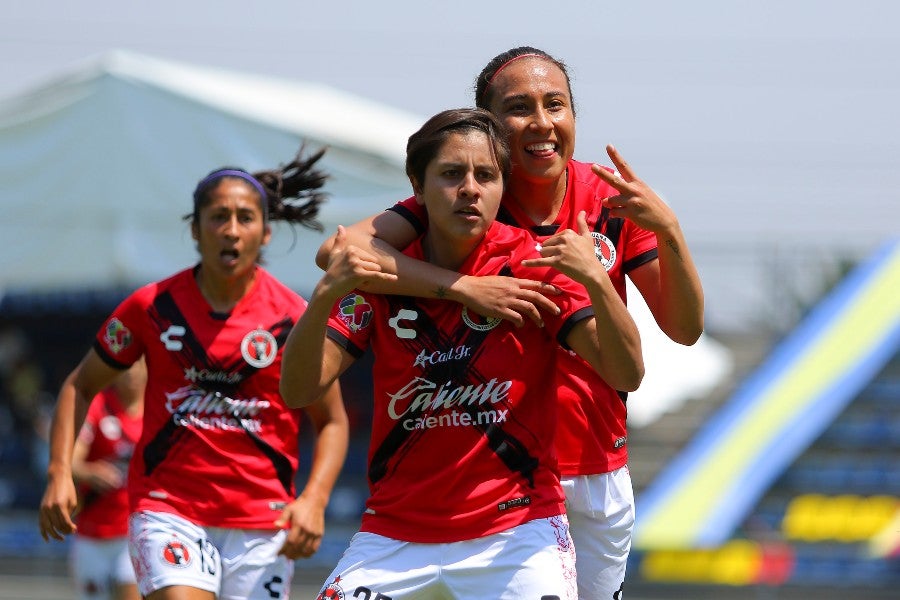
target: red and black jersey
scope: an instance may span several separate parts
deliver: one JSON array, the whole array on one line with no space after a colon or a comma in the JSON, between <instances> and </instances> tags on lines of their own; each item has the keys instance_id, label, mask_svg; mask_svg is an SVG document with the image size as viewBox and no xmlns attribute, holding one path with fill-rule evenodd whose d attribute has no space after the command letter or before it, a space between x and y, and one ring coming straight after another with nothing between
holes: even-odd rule
<instances>
[{"instance_id":1,"label":"red and black jersey","mask_svg":"<svg viewBox=\"0 0 900 600\"><path fill-rule=\"evenodd\" d=\"M561 514L564 509L553 446L557 410L554 377L557 349L575 323L594 314L584 289L550 268L522 268L521 259L537 256L533 239L523 231L496 222L459 271L473 275L503 275L541 279L560 287L566 293L553 297L563 311L557 316L548 316L544 329L529 322L519 329L504 320L483 318L453 301L373 294L357 291L337 302L329 326L329 336L353 355L361 355L368 346L373 350L374 408L368 471L370 494L361 529L401 540L424 543L459 541L492 534L537 518ZM421 260L422 248L417 242L405 252Z\"/></svg>"},{"instance_id":2,"label":"red and black jersey","mask_svg":"<svg viewBox=\"0 0 900 600\"><path fill-rule=\"evenodd\" d=\"M212 311L196 284L195 269L187 269L165 280L145 286L126 299L105 322L96 336L95 349L105 361L116 368L126 368L144 354L149 378L145 394L144 426L129 472L130 509L172 512L201 525L248 529L271 529L284 504L294 498L294 477L296 473L300 411L287 408L280 396L279 384L282 349L288 334L307 303L259 266L253 286L228 315Z\"/></svg>"},{"instance_id":3,"label":"red and black jersey","mask_svg":"<svg viewBox=\"0 0 900 600\"><path fill-rule=\"evenodd\" d=\"M126 411L114 389L108 387L92 400L78 440L89 447L85 460L89 462L105 461L121 470L124 481L132 454L140 435L142 419L141 415L132 415ZM127 536L127 521L129 512L127 490L125 486L101 493L83 484L79 488L80 510L77 515L78 534L89 538L107 539Z\"/></svg>"},{"instance_id":4,"label":"red and black jersey","mask_svg":"<svg viewBox=\"0 0 900 600\"><path fill-rule=\"evenodd\" d=\"M589 366L572 352L559 351L558 390L561 408L557 437L560 471L565 476L611 472L627 463L626 394L613 389ZM609 209L601 205L604 199L617 195L617 191L593 173L590 164L570 160L567 167L567 187L564 201L554 222L548 225L535 225L509 195L504 196L497 218L501 222L528 230L539 242L563 229L578 231L577 216L583 210L594 239L595 251L621 298L626 301L625 275L630 271L657 258L657 240L653 233L640 228L627 219L609 217ZM427 216L423 207L411 197L388 209L404 216L420 233L427 228Z\"/></svg>"}]
</instances>

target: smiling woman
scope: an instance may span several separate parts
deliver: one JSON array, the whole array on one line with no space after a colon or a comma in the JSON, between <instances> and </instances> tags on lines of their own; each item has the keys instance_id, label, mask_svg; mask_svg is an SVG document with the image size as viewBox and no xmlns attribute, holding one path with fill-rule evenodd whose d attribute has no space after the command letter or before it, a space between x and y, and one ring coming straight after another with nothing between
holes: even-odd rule
<instances>
[{"instance_id":1,"label":"smiling woman","mask_svg":"<svg viewBox=\"0 0 900 600\"><path fill-rule=\"evenodd\" d=\"M77 500L72 480L72 446L91 398L123 370L145 356L148 372L142 434L136 445L128 474L129 548L140 592L147 599L238 597L265 597L290 585L295 558L308 557L318 550L324 530L324 510L346 454L348 435L347 417L337 384L328 389L321 400L305 408L317 435L306 489L295 499L294 479L298 465L298 438L301 414L286 405L278 392L282 349L291 328L305 309L307 302L260 267L261 253L271 236L270 220L282 220L314 228L326 176L314 167L323 151L304 159L302 152L280 169L253 173L230 167L216 170L200 180L193 194L193 211L187 215L200 257L197 265L131 293L108 317L96 335L94 344L61 387L52 426L48 481L40 510L40 530L45 539L58 539L77 530L71 519Z\"/></svg>"}]
</instances>

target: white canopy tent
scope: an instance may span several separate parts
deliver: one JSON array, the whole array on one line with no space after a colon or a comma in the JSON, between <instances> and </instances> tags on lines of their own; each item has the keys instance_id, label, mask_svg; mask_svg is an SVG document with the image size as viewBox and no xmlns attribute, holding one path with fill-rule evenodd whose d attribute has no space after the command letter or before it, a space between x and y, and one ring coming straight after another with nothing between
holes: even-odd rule
<instances>
[{"instance_id":1,"label":"white canopy tent","mask_svg":"<svg viewBox=\"0 0 900 600\"><path fill-rule=\"evenodd\" d=\"M227 164L253 170L273 167L290 159L304 140L310 150L329 147L321 166L333 176L326 186L331 196L320 217L330 231L338 222L350 222L382 208L410 193L403 166L406 139L425 119L314 84L277 80L174 63L123 52L114 52L79 65L46 85L0 102L0 199L4 245L0 289L42 290L93 287L133 287L164 276L192 263L197 258L188 227L179 217L190 211L193 186L209 171ZM269 268L293 288L307 290L317 273L311 254L324 237L300 228L295 236L284 227L276 231L266 257Z\"/></svg>"},{"instance_id":2,"label":"white canopy tent","mask_svg":"<svg viewBox=\"0 0 900 600\"><path fill-rule=\"evenodd\" d=\"M0 263L0 291L49 292L98 289L130 289L176 272L197 260L188 225L180 217L191 210L191 194L197 181L210 171L227 164L253 170L272 167L291 158L304 140L310 149L329 147L321 166L332 175L326 187L331 196L320 214L326 233L278 226L266 254L266 266L280 279L305 296L321 274L312 260L315 250L338 223L350 223L386 207L411 192L403 167L406 139L425 119L315 84L272 79L178 63L117 51L80 64L44 85L0 102L0 233L4 242ZM630 300L643 337L648 373L641 388L629 401L636 425L646 423L687 399L703 395L730 371L730 356L721 346L706 338L692 348L679 347L662 336L639 297Z\"/></svg>"}]
</instances>

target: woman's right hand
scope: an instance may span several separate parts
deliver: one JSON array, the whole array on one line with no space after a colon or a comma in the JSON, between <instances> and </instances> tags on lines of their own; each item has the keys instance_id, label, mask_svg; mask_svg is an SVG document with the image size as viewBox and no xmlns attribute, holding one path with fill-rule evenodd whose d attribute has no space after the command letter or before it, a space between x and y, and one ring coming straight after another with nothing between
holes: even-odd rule
<instances>
[{"instance_id":1,"label":"woman's right hand","mask_svg":"<svg viewBox=\"0 0 900 600\"><path fill-rule=\"evenodd\" d=\"M561 310L549 297L561 293L555 286L540 281L502 276L463 276L456 285L462 303L481 316L498 318L510 321L517 327L523 326L527 317L540 327L543 325L542 311L557 315Z\"/></svg>"},{"instance_id":2,"label":"woman's right hand","mask_svg":"<svg viewBox=\"0 0 900 600\"><path fill-rule=\"evenodd\" d=\"M77 496L73 480L70 475L50 476L39 510L39 525L41 535L46 542L51 538L62 541L66 535L76 532L77 527L72 520L72 516L77 506Z\"/></svg>"},{"instance_id":3,"label":"woman's right hand","mask_svg":"<svg viewBox=\"0 0 900 600\"><path fill-rule=\"evenodd\" d=\"M356 246L348 244L343 226L338 226L333 245L329 253L326 271L317 288L318 292L335 300L345 295L354 289L361 287L371 280L396 280L398 276L383 271L378 261L371 253Z\"/></svg>"}]
</instances>

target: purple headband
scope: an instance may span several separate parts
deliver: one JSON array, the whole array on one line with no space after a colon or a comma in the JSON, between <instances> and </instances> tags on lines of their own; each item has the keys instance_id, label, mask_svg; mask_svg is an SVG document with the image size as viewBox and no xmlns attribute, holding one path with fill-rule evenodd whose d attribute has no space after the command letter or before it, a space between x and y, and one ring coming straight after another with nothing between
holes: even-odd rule
<instances>
[{"instance_id":1,"label":"purple headband","mask_svg":"<svg viewBox=\"0 0 900 600\"><path fill-rule=\"evenodd\" d=\"M256 191L260 194L264 220L268 220L268 194L263 186L257 179L247 172L235 169L221 169L210 174L198 183L194 192L194 197L195 207L199 198L200 192L213 180L224 177L236 177L244 180L252 185Z\"/></svg>"}]
</instances>

